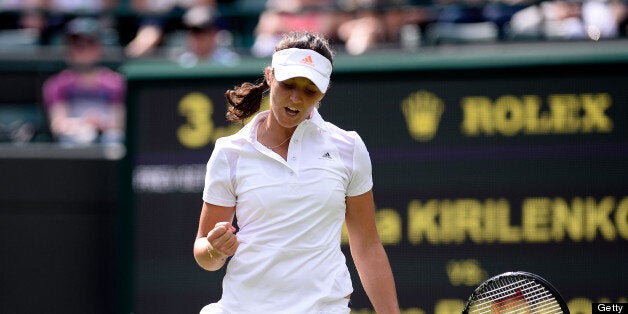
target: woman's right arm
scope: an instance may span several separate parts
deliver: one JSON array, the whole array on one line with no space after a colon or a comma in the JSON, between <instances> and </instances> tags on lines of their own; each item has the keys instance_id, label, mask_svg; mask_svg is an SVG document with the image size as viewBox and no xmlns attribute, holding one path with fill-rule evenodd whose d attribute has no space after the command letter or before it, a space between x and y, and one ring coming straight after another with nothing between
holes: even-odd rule
<instances>
[{"instance_id":1,"label":"woman's right arm","mask_svg":"<svg viewBox=\"0 0 628 314\"><path fill-rule=\"evenodd\" d=\"M196 239L194 245L194 256L199 266L206 270L213 271L220 269L225 264L227 257L232 256L238 247L239 243L232 227L232 223L235 213L235 207L224 207L211 204L204 202L202 207Z\"/></svg>"}]
</instances>

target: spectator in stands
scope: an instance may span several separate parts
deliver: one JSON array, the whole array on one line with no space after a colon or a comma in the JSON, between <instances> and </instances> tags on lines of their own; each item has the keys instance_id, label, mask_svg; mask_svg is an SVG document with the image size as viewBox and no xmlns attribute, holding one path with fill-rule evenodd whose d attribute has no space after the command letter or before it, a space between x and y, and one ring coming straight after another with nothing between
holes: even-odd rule
<instances>
[{"instance_id":1,"label":"spectator in stands","mask_svg":"<svg viewBox=\"0 0 628 314\"><path fill-rule=\"evenodd\" d=\"M0 0L0 30L9 29L16 29L21 28L21 12L30 11L34 9L37 9L38 5L36 1L32 0Z\"/></svg>"},{"instance_id":2,"label":"spectator in stands","mask_svg":"<svg viewBox=\"0 0 628 314\"><path fill-rule=\"evenodd\" d=\"M47 24L43 6L42 0L0 0L0 31L4 34L11 34L8 41L4 37L1 44L8 45L12 45L16 44L20 45L29 44L36 45L40 43L40 39L45 30Z\"/></svg>"},{"instance_id":3,"label":"spectator in stands","mask_svg":"<svg viewBox=\"0 0 628 314\"><path fill-rule=\"evenodd\" d=\"M103 53L100 41L101 29L97 20L90 18L77 18L66 25L67 55L68 68L48 79L44 84L43 91L44 101L50 121L50 128L54 138L63 144L120 143L124 140L125 124L125 110L124 101L126 85L122 75L106 67L99 65Z\"/></svg>"},{"instance_id":4,"label":"spectator in stands","mask_svg":"<svg viewBox=\"0 0 628 314\"><path fill-rule=\"evenodd\" d=\"M328 38L332 41L337 38L336 33L336 29L339 24L337 12L334 6L334 0L268 0L266 4L266 10L260 14L258 23L255 29L255 40L250 52L257 57L267 57L272 54L275 46L281 39L282 34L294 31L305 31L322 35Z\"/></svg>"},{"instance_id":5,"label":"spectator in stands","mask_svg":"<svg viewBox=\"0 0 628 314\"><path fill-rule=\"evenodd\" d=\"M532 33L539 33L543 38L564 40L575 39L587 39L598 40L608 38L615 38L619 36L621 31L620 26L626 14L626 7L623 2L614 0L553 0L543 2L520 11L514 15L510 24L511 32L515 37Z\"/></svg>"},{"instance_id":6,"label":"spectator in stands","mask_svg":"<svg viewBox=\"0 0 628 314\"><path fill-rule=\"evenodd\" d=\"M618 27L619 37L626 37L628 29L628 0L624 0L620 1L614 1L613 4L617 18L618 23Z\"/></svg>"},{"instance_id":7,"label":"spectator in stands","mask_svg":"<svg viewBox=\"0 0 628 314\"><path fill-rule=\"evenodd\" d=\"M485 0L438 0L433 3L440 8L437 20L437 22L452 23L475 23L484 21L482 14L482 9L486 2Z\"/></svg>"},{"instance_id":8,"label":"spectator in stands","mask_svg":"<svg viewBox=\"0 0 628 314\"><path fill-rule=\"evenodd\" d=\"M374 0L366 1L340 1L340 8L344 15L339 18L339 25L337 31L337 37L344 43L345 49L349 54L356 55L362 54L378 43L384 41L386 33L383 15L378 6L380 1Z\"/></svg>"},{"instance_id":9,"label":"spectator in stands","mask_svg":"<svg viewBox=\"0 0 628 314\"><path fill-rule=\"evenodd\" d=\"M506 38L505 31L505 27L516 12L534 4L538 0L436 0L435 5L438 9L438 15L435 23L460 25L462 27L472 25L479 26L483 24L486 28L477 28L481 30L489 31L491 29L495 29L495 40ZM468 40L472 41L479 38L486 38L483 36L477 36L477 34L470 34ZM464 33L466 32L461 30L460 35L463 41L466 39Z\"/></svg>"},{"instance_id":10,"label":"spectator in stands","mask_svg":"<svg viewBox=\"0 0 628 314\"><path fill-rule=\"evenodd\" d=\"M428 25L436 20L437 15L437 11L431 4L431 0L380 0L383 4L382 13L385 26L385 42L398 45L404 48L416 48L422 44L423 32Z\"/></svg>"},{"instance_id":11,"label":"spectator in stands","mask_svg":"<svg viewBox=\"0 0 628 314\"><path fill-rule=\"evenodd\" d=\"M111 14L118 5L120 0L84 0L80 1L72 0L30 0L38 3L38 7L40 11L45 13L45 27L41 35L40 42L43 44L57 44L63 41L65 26L68 22L77 17L86 16L91 16L98 19L102 29L101 31L103 39L109 41L113 44L117 43L117 35L115 29L116 25Z\"/></svg>"},{"instance_id":12,"label":"spectator in stands","mask_svg":"<svg viewBox=\"0 0 628 314\"><path fill-rule=\"evenodd\" d=\"M626 2L614 0L586 0L582 5L582 17L585 27L585 32L588 38L594 40L609 38L615 38L620 36L620 26L625 18L626 12Z\"/></svg>"},{"instance_id":13,"label":"spectator in stands","mask_svg":"<svg viewBox=\"0 0 628 314\"><path fill-rule=\"evenodd\" d=\"M228 30L220 30L215 23L215 12L209 7L200 5L193 7L186 12L183 17L183 22L186 28L185 41L182 47L177 47L174 54L175 60L184 67L192 67L199 63L209 62L232 66L238 63L240 58L239 55L229 48L231 35Z\"/></svg>"},{"instance_id":14,"label":"spectator in stands","mask_svg":"<svg viewBox=\"0 0 628 314\"><path fill-rule=\"evenodd\" d=\"M166 35L173 30L182 28L181 21L181 11L185 11L194 6L205 6L210 9L215 10L216 4L216 0L162 0L158 1L144 0L131 0L131 6L134 12L138 15L140 20L136 35L125 47L125 53L128 57L133 58L145 56L151 53L162 44Z\"/></svg>"},{"instance_id":15,"label":"spectator in stands","mask_svg":"<svg viewBox=\"0 0 628 314\"><path fill-rule=\"evenodd\" d=\"M483 20L492 22L497 26L499 39L503 40L507 38L506 29L513 16L517 12L533 5L538 1L536 0L492 0L483 5L482 12L482 16Z\"/></svg>"},{"instance_id":16,"label":"spectator in stands","mask_svg":"<svg viewBox=\"0 0 628 314\"><path fill-rule=\"evenodd\" d=\"M168 14L176 8L177 0L165 1L131 0L131 8L139 20L139 23L136 34L132 40L125 46L125 53L127 57L134 58L143 56L153 51L156 47L160 45L163 39L165 30L168 25Z\"/></svg>"},{"instance_id":17,"label":"spectator in stands","mask_svg":"<svg viewBox=\"0 0 628 314\"><path fill-rule=\"evenodd\" d=\"M423 6L417 5L411 0L328 0L324 1L306 0L295 1L283 0L269 0L267 4L267 10L261 14L255 33L255 42L252 48L252 55L259 57L265 57L270 55L274 46L278 41L283 33L294 31L306 31L321 34L330 39L331 43L343 45L346 52L355 55L359 55L379 45L399 41L399 35L403 26L408 25L415 27L419 36L417 28L434 19L431 10Z\"/></svg>"}]
</instances>

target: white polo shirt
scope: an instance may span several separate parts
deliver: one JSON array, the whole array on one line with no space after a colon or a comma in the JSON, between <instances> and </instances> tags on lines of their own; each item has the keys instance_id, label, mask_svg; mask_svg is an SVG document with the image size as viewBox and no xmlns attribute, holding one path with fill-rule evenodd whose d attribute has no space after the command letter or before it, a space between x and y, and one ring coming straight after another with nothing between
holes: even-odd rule
<instances>
[{"instance_id":1,"label":"white polo shirt","mask_svg":"<svg viewBox=\"0 0 628 314\"><path fill-rule=\"evenodd\" d=\"M325 306L338 303L353 291L344 255L340 249L340 236L346 208L345 197L363 194L372 188L371 162L365 144L356 132L345 131L322 119L318 111L314 110L311 117L298 125L291 139L286 160L257 141L257 126L269 115L268 111L260 113L238 133L218 140L208 162L203 201L220 206L235 206L240 246L228 264L223 283L223 295L218 305L227 313L316 313L331 310Z\"/></svg>"}]
</instances>

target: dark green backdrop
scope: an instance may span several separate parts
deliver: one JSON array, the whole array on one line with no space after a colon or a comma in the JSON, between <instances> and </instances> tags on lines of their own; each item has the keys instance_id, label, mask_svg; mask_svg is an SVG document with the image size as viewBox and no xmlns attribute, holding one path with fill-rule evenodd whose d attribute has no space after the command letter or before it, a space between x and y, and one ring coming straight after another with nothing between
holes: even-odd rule
<instances>
[{"instance_id":1,"label":"dark green backdrop","mask_svg":"<svg viewBox=\"0 0 628 314\"><path fill-rule=\"evenodd\" d=\"M553 283L568 301L573 313L590 312L590 303L605 300L626 302L628 218L628 76L628 51L609 42L607 49L582 43L535 51L537 46L506 46L498 50L444 50L437 54L422 52L409 56L401 53L337 58L331 88L319 109L324 118L346 129L356 130L366 142L373 164L374 187L380 231L395 275L401 307L409 313L453 313L461 310L464 300L484 278L514 269L537 273ZM237 68L210 66L184 70L171 64L145 62L128 64L123 68L129 79L130 128L128 165L132 168L129 221L132 259L129 283L133 287L128 306L136 313L193 313L219 299L222 272L204 272L195 264L191 251L201 205L204 166L211 153L215 138L238 129L225 121L224 91L242 81L257 81L269 60L247 60ZM355 291L351 305L357 313L369 313L370 305L353 271Z\"/></svg>"}]
</instances>

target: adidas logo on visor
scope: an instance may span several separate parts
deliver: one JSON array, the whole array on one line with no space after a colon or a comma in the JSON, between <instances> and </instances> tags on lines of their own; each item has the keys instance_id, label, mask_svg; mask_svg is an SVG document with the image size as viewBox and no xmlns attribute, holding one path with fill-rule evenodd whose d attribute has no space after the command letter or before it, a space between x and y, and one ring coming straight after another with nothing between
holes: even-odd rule
<instances>
[{"instance_id":1,"label":"adidas logo on visor","mask_svg":"<svg viewBox=\"0 0 628 314\"><path fill-rule=\"evenodd\" d=\"M309 54L307 57L303 58L300 62L308 65L313 67L315 66L312 58Z\"/></svg>"},{"instance_id":2,"label":"adidas logo on visor","mask_svg":"<svg viewBox=\"0 0 628 314\"><path fill-rule=\"evenodd\" d=\"M280 81L295 77L304 77L312 81L321 92L326 92L329 86L329 82L332 70L332 66L331 61L324 56L317 52L309 49L288 48L273 53L272 66L275 72L275 77Z\"/></svg>"}]
</instances>

